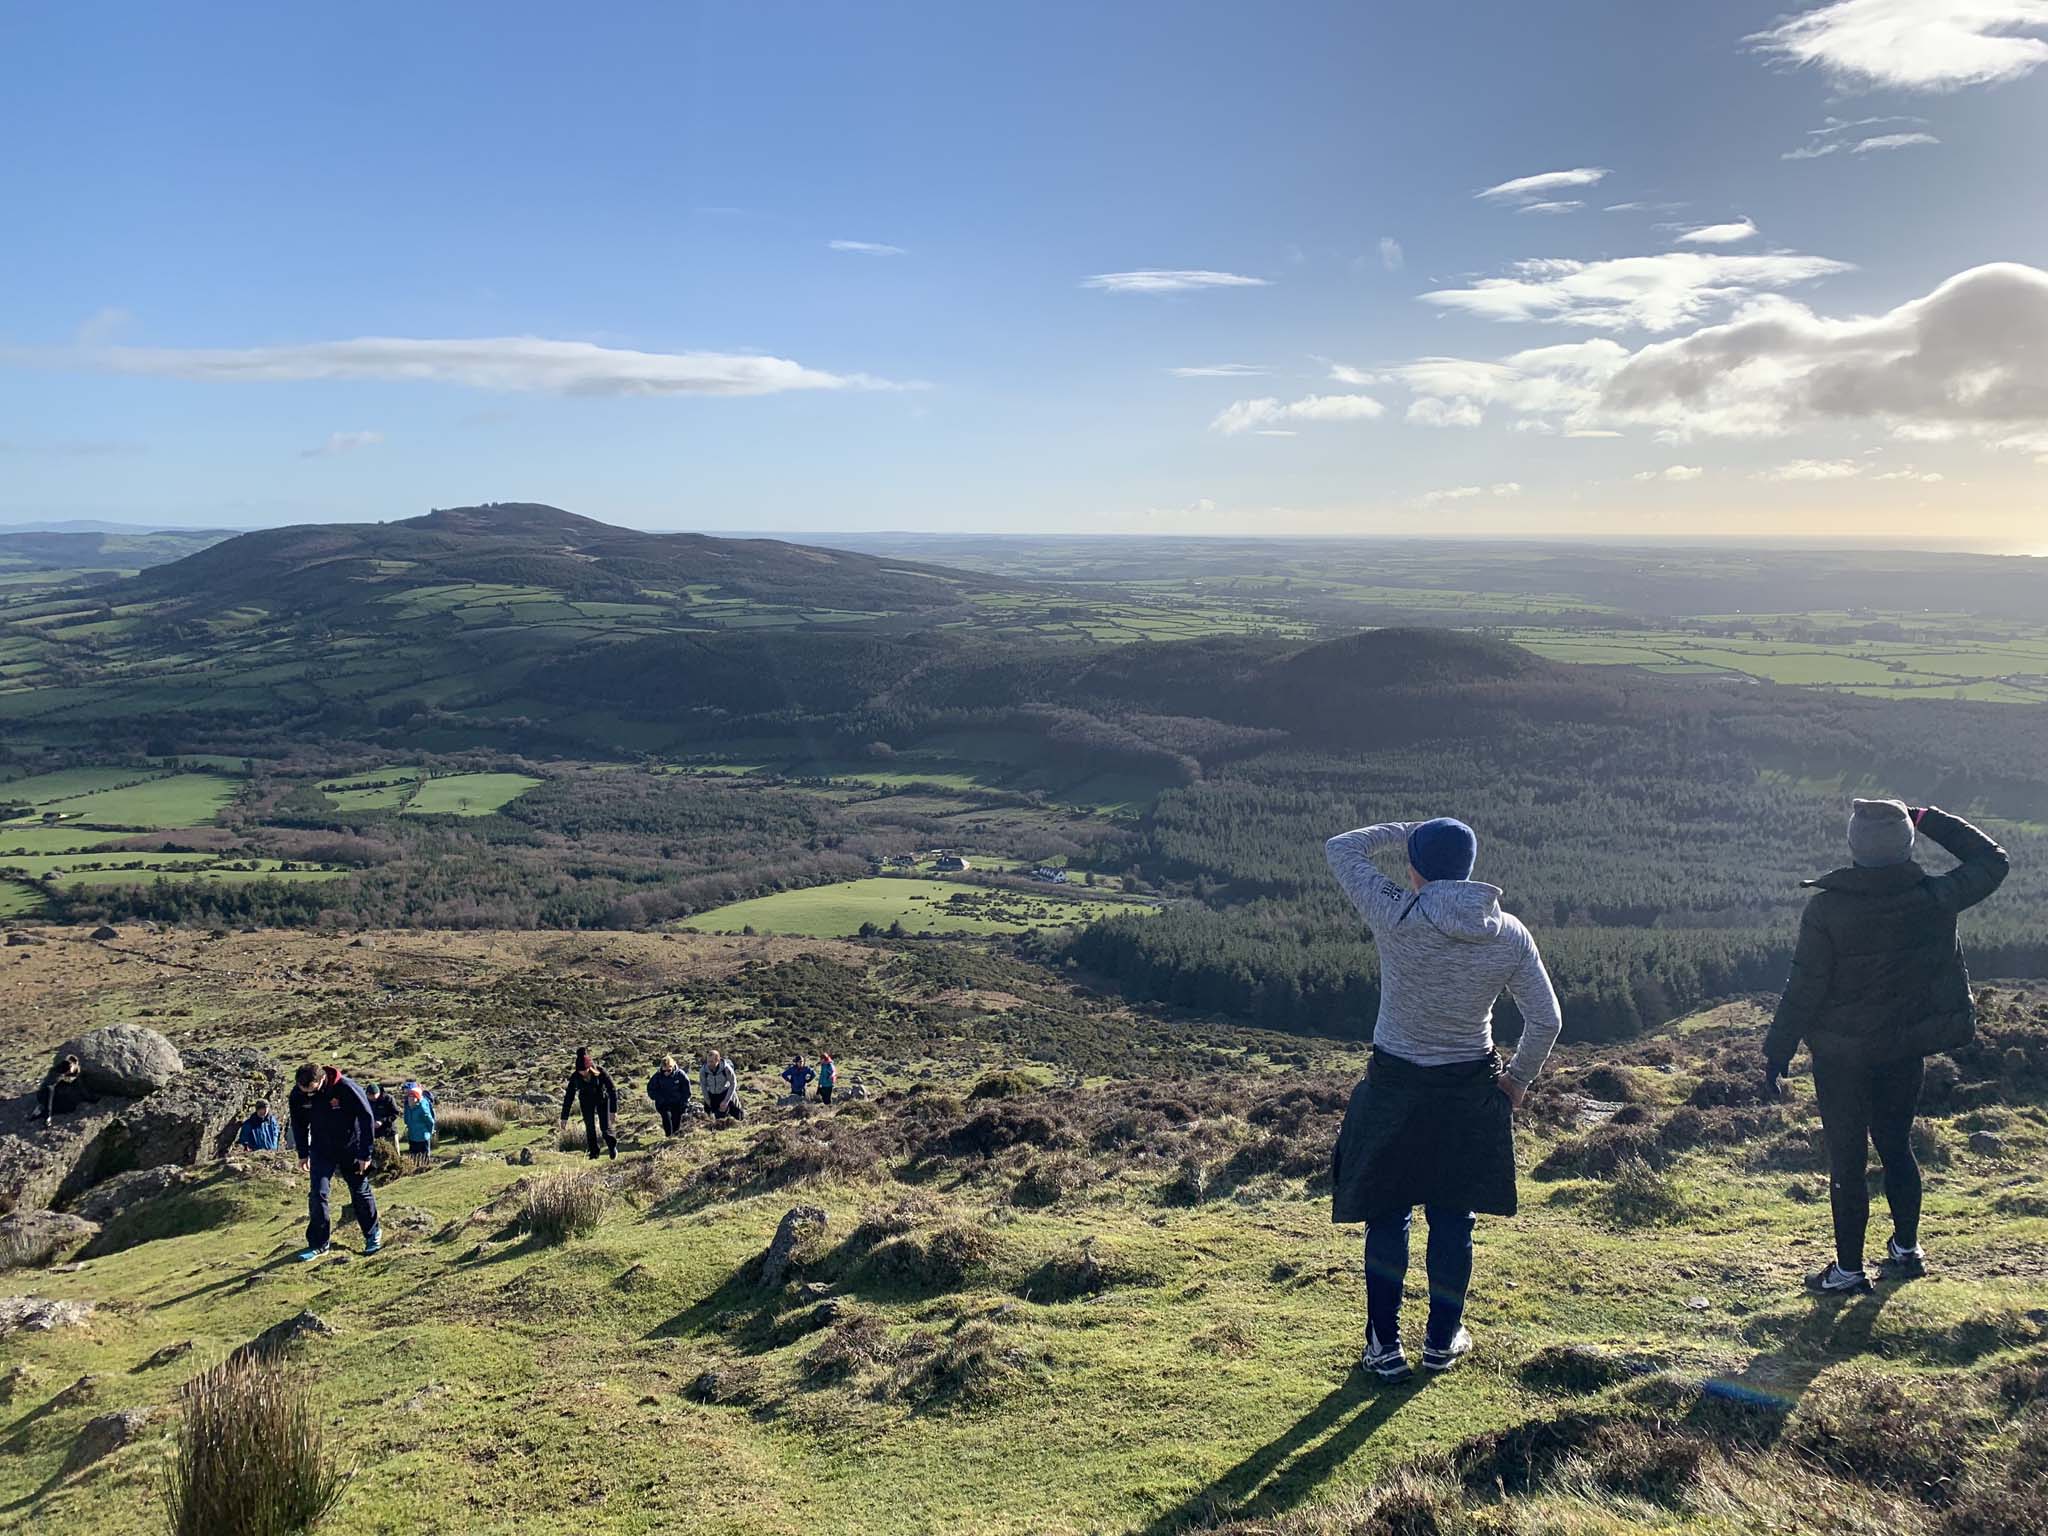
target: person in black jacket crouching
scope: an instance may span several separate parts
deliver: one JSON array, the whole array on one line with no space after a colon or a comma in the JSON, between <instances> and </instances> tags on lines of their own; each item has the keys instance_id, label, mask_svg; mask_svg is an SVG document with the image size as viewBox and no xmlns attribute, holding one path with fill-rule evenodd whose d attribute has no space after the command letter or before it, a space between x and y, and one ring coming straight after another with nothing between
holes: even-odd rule
<instances>
[{"instance_id":1,"label":"person in black jacket crouching","mask_svg":"<svg viewBox=\"0 0 2048 1536\"><path fill-rule=\"evenodd\" d=\"M1764 1044L1766 1091L1775 1098L1801 1040L1808 1044L1829 1162L1836 1258L1807 1283L1823 1295L1868 1292L1873 1288L1862 1259L1870 1208L1866 1176L1868 1147L1876 1144L1894 1229L1884 1259L1885 1278L1905 1278L1925 1271L1918 1233L1923 1186L1910 1138L1927 1056L1959 1048L1975 1038L1974 1003L1957 931L1957 915L1992 895L2008 874L2009 856L1992 839L1960 817L1897 800L1854 800L1848 833L1853 864L1806 882L1817 890L1803 913L1790 979ZM1930 875L1912 858L1917 831L1960 861L1944 874Z\"/></svg>"}]
</instances>

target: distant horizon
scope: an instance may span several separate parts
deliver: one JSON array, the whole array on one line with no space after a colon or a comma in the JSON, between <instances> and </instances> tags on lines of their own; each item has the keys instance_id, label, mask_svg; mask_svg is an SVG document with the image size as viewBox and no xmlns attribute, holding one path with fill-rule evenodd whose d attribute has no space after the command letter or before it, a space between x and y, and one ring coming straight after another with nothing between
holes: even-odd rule
<instances>
[{"instance_id":1,"label":"distant horizon","mask_svg":"<svg viewBox=\"0 0 2048 1536\"><path fill-rule=\"evenodd\" d=\"M113 29L88 7L15 7L0 132L39 151L0 161L13 304L0 331L0 518L143 517L169 527L346 521L355 508L462 499L479 477L638 526L685 506L733 527L1030 533L1056 518L1077 533L1618 539L1815 537L2039 550L2048 508L2048 251L2028 146L2048 142L2048 8L1935 0L1727 0L1715 6L1399 7L1312 0L1257 15L1218 0L858 8L622 0L557 27L524 27L477 3L214 9L138 0Z\"/></svg>"},{"instance_id":2,"label":"distant horizon","mask_svg":"<svg viewBox=\"0 0 2048 1536\"><path fill-rule=\"evenodd\" d=\"M925 530L907 527L746 529L655 524L599 518L591 520L650 534L691 534L728 539L763 539L831 548L849 541L894 539L1023 543L1046 540L1100 542L1409 544L1450 543L1480 545L1535 544L1618 548L1712 546L1737 549L1876 550L2048 559L2048 540L1888 535L1847 536L1640 532L1605 534L1574 532L1467 533L1461 531L1366 533L1112 531L1108 532ZM19 532L193 533L218 532L237 535L319 522L340 525L393 523L426 514L421 512L386 518L351 518L243 523L108 519L26 519L0 522L0 534Z\"/></svg>"}]
</instances>

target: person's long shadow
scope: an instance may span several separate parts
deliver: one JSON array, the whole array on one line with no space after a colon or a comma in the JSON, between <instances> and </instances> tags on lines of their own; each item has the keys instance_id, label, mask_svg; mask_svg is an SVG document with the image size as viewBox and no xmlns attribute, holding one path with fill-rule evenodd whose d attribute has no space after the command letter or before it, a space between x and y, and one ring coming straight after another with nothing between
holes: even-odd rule
<instances>
[{"instance_id":1,"label":"person's long shadow","mask_svg":"<svg viewBox=\"0 0 2048 1536\"><path fill-rule=\"evenodd\" d=\"M1716 1404L1745 1411L1744 1416L1757 1421L1757 1432L1770 1439L1821 1373L1835 1365L1870 1352L1879 1315L1898 1286L1894 1282L1845 1302L1835 1298L1813 1296L1808 1310L1778 1335L1777 1346L1753 1357L1738 1373L1711 1379L1705 1384L1704 1400L1710 1414Z\"/></svg>"},{"instance_id":2,"label":"person's long shadow","mask_svg":"<svg viewBox=\"0 0 2048 1536\"><path fill-rule=\"evenodd\" d=\"M1353 1371L1348 1379L1276 1438L1254 1451L1214 1481L1144 1526L1142 1536L1166 1536L1223 1518L1272 1515L1286 1511L1321 1486L1331 1473L1361 1448L1423 1385L1422 1381L1391 1388L1361 1371Z\"/></svg>"},{"instance_id":3,"label":"person's long shadow","mask_svg":"<svg viewBox=\"0 0 2048 1536\"><path fill-rule=\"evenodd\" d=\"M151 1310L163 1310L204 1296L247 1286L263 1274L300 1266L294 1248L288 1246L269 1260L244 1269L239 1268L225 1278L204 1284L174 1296L150 1302Z\"/></svg>"}]
</instances>

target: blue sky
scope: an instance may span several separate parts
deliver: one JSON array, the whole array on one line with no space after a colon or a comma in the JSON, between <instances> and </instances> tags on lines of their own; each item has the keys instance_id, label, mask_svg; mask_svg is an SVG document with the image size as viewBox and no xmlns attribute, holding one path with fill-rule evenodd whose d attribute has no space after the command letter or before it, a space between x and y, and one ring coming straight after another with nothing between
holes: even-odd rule
<instances>
[{"instance_id":1,"label":"blue sky","mask_svg":"<svg viewBox=\"0 0 2048 1536\"><path fill-rule=\"evenodd\" d=\"M536 499L637 526L788 530L1920 534L2026 539L2048 523L2048 203L2037 192L2048 129L2048 4L1846 0L1802 10L1775 5L823 5L45 6L0 2L0 199L0 521L77 516L226 524L390 517L479 499Z\"/></svg>"}]
</instances>

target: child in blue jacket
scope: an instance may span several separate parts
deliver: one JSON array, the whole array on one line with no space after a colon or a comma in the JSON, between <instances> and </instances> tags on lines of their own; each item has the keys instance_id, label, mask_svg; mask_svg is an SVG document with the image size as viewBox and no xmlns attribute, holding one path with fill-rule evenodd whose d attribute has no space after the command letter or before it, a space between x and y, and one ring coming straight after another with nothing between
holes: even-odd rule
<instances>
[{"instance_id":1,"label":"child in blue jacket","mask_svg":"<svg viewBox=\"0 0 2048 1536\"><path fill-rule=\"evenodd\" d=\"M407 1148L417 1169L424 1172L431 1164L431 1145L437 1124L433 1096L415 1081L406 1085L404 1098L403 1117L407 1139Z\"/></svg>"}]
</instances>

